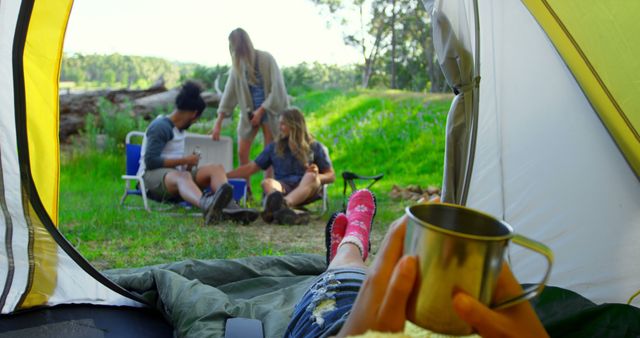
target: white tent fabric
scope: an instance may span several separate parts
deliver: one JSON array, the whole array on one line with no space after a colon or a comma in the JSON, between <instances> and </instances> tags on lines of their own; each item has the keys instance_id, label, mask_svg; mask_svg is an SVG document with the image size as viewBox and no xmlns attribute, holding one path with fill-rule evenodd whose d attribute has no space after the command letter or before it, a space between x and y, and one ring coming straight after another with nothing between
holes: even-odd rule
<instances>
[{"instance_id":1,"label":"white tent fabric","mask_svg":"<svg viewBox=\"0 0 640 338\"><path fill-rule=\"evenodd\" d=\"M520 1L480 1L481 73L479 122L474 167L466 206L486 211L507 221L520 233L549 245L557 258L548 284L573 290L596 302L626 302L640 287L640 244L640 182L623 157L567 67L542 29ZM535 267L535 255L512 246L510 257L517 276L524 282L536 282L540 272Z\"/></svg>"},{"instance_id":2,"label":"white tent fabric","mask_svg":"<svg viewBox=\"0 0 640 338\"><path fill-rule=\"evenodd\" d=\"M0 173L2 177L0 184L2 198L0 198L0 235L3 243L10 241L16 241L11 250L7 250L7 245L0 246L0 281L3 291L10 282L14 290L25 289L28 279L28 264L15 264L12 260L23 261L27 256L28 230L24 216L19 211L23 210L20 188L19 168L15 127L13 81L12 58L12 51L13 35L16 29L16 20L20 7L20 1L1 1L0 6L0 89L0 150ZM22 293L8 292L3 292L4 306L0 309L2 313L10 312L16 305ZM13 264L12 272L8 267Z\"/></svg>"}]
</instances>

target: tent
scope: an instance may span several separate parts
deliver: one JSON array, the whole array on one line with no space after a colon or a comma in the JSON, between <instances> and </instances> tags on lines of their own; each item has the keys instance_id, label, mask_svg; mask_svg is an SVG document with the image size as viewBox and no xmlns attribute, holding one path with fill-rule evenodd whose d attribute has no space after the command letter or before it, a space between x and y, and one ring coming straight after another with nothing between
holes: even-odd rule
<instances>
[{"instance_id":1,"label":"tent","mask_svg":"<svg viewBox=\"0 0 640 338\"><path fill-rule=\"evenodd\" d=\"M435 48L448 81L457 93L448 117L443 200L485 211L510 223L515 231L549 245L555 254L555 262L548 284L574 291L597 303L625 303L640 290L640 140L640 27L635 20L640 8L639 1L553 0L504 1L500 0L445 0L424 2L432 11ZM535 255L513 246L508 255L517 276L524 282L538 282L541 268Z\"/></svg>"},{"instance_id":2,"label":"tent","mask_svg":"<svg viewBox=\"0 0 640 338\"><path fill-rule=\"evenodd\" d=\"M127 292L99 274L57 232L59 147L58 140L58 89L57 85L64 32L72 1L1 1L0 6L0 52L0 76L1 152L2 160L0 170L2 177L0 184L2 225L2 294L0 298L1 313L9 313L19 309L42 305L95 300L102 304L141 306L140 301L131 297Z\"/></svg>"},{"instance_id":3,"label":"tent","mask_svg":"<svg viewBox=\"0 0 640 338\"><path fill-rule=\"evenodd\" d=\"M640 233L639 139L638 132L640 100L636 94L639 88L638 29L632 17L640 9L636 1L621 1L611 5L596 1L526 0L496 1L447 0L426 3L434 9L434 39L445 74L457 94L449 116L444 189L445 200L481 209L507 220L522 234L549 244L556 254L556 263L549 283L572 290L598 302L625 302L640 286L639 246L634 242ZM59 155L58 132L58 81L63 39L73 0L0 0L0 267L0 331L27 336L108 336L204 336L221 336L225 317L240 316L265 318L266 336L279 336L294 303L314 275L325 269L322 257L257 258L230 262L183 262L128 271L112 271L108 277L91 266L57 231ZM510 256L517 274L525 281L535 276L529 256L514 249Z\"/></svg>"}]
</instances>

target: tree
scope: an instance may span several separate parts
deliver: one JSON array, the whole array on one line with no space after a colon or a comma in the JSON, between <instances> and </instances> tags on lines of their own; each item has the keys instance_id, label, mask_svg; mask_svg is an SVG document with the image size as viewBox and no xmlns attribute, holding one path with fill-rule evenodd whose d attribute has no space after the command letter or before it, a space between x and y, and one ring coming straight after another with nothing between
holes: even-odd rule
<instances>
[{"instance_id":1,"label":"tree","mask_svg":"<svg viewBox=\"0 0 640 338\"><path fill-rule=\"evenodd\" d=\"M395 30L396 24L396 0L392 0L391 13L391 21L390 25L391 37L391 57L390 61L391 65L391 89L397 89L396 76L397 76L396 71L396 47L397 43L396 38L396 28Z\"/></svg>"},{"instance_id":2,"label":"tree","mask_svg":"<svg viewBox=\"0 0 640 338\"><path fill-rule=\"evenodd\" d=\"M181 76L181 66L160 58L151 57L129 56L124 56L119 54L101 55L86 55L78 54L68 55L63 55L60 80L67 81L81 82L86 81L91 83L100 87L119 85L129 88L132 86L137 87L153 83L160 77L164 78L166 87L172 87L177 86Z\"/></svg>"},{"instance_id":3,"label":"tree","mask_svg":"<svg viewBox=\"0 0 640 338\"><path fill-rule=\"evenodd\" d=\"M386 27L384 19L387 5L386 1L376 0L311 0L312 2L326 10L330 13L343 29L345 43L360 50L363 59L362 78L361 85L365 88L369 86L369 82L374 72L374 68L381 49ZM353 17L359 17L359 25L356 25L349 19Z\"/></svg>"},{"instance_id":4,"label":"tree","mask_svg":"<svg viewBox=\"0 0 640 338\"><path fill-rule=\"evenodd\" d=\"M116 74L113 70L109 69L108 69L104 72L103 77L103 82L106 82L110 87L114 85L116 82Z\"/></svg>"},{"instance_id":5,"label":"tree","mask_svg":"<svg viewBox=\"0 0 640 338\"><path fill-rule=\"evenodd\" d=\"M315 4L330 13L343 30L345 43L359 49L362 55L361 85L365 88L375 84L401 89L443 91L447 86L438 64L432 42L430 20L422 3L418 0L310 0ZM359 25L354 25L350 18L359 17Z\"/></svg>"}]
</instances>

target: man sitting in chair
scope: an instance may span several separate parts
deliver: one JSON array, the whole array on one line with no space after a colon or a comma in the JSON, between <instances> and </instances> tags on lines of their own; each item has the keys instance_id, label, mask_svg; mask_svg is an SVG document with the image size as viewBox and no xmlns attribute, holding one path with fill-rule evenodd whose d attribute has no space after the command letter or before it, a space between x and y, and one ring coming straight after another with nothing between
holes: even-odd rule
<instances>
[{"instance_id":1,"label":"man sitting in chair","mask_svg":"<svg viewBox=\"0 0 640 338\"><path fill-rule=\"evenodd\" d=\"M247 177L259 171L273 166L275 179L269 178L264 179L261 185L265 196L264 205L264 210L261 215L264 221L268 223L275 221L280 224L306 224L309 220L308 213L293 208L307 203L321 197L323 184L335 182L335 173L330 160L323 145L315 140L308 132L303 114L298 109L288 109L281 114L279 122L279 134L277 140L267 146L255 160L227 173L229 178Z\"/></svg>"},{"instance_id":2,"label":"man sitting in chair","mask_svg":"<svg viewBox=\"0 0 640 338\"><path fill-rule=\"evenodd\" d=\"M168 116L160 116L153 121L146 130L141 152L140 169L149 197L158 201L165 201L176 202L182 199L202 209L206 224L212 224L227 219L247 223L255 220L258 216L258 212L253 209L241 209L232 198L233 194L233 187L228 183L223 166L213 164L198 166L199 154L184 154L186 130L200 117L205 108L205 101L200 97L201 89L195 82L186 82L182 87L175 101L175 110ZM202 194L204 188L210 188L212 193Z\"/></svg>"}]
</instances>

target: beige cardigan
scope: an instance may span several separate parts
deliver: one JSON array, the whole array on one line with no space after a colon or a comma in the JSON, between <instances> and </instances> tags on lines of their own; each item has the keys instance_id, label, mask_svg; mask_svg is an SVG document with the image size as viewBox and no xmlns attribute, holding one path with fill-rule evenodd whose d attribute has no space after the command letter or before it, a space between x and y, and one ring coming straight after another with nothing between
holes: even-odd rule
<instances>
[{"instance_id":1,"label":"beige cardigan","mask_svg":"<svg viewBox=\"0 0 640 338\"><path fill-rule=\"evenodd\" d=\"M268 115L268 124L275 139L278 134L278 119L282 111L286 109L289 105L288 97L282 74L275 60L272 55L264 51L256 50L256 56L258 64L258 69L262 76L265 95L265 100L262 105ZM223 114L227 117L231 116L235 107L239 105L241 112L237 129L239 137L243 139L249 138L252 128L247 112L253 111L253 104L246 76L237 73L232 66L218 109L218 114Z\"/></svg>"}]
</instances>

